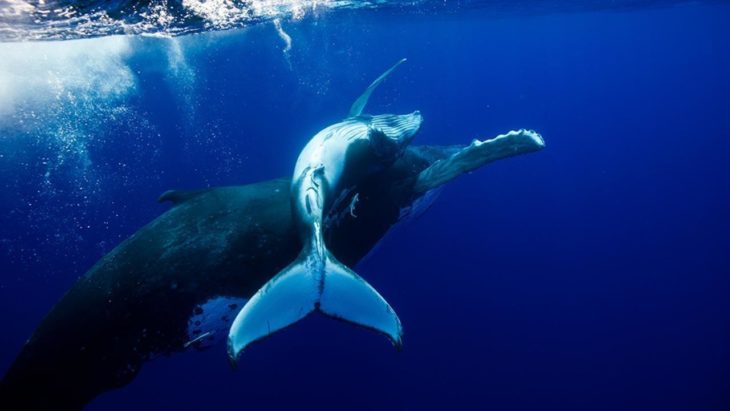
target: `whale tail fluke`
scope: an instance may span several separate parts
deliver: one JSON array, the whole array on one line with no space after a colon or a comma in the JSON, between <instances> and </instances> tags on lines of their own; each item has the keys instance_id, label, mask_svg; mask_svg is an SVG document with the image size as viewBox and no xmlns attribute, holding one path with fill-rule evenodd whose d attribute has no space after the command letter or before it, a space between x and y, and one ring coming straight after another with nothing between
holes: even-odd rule
<instances>
[{"instance_id":1,"label":"whale tail fluke","mask_svg":"<svg viewBox=\"0 0 730 411\"><path fill-rule=\"evenodd\" d=\"M252 343L259 340L300 320L313 311L317 310L331 317L368 328L385 334L398 349L402 343L402 330L400 321L395 312L380 294L364 280L325 251L324 261L305 254L301 256L267 283L249 300L236 317L229 331L228 344L228 352L232 361L237 360L243 350Z\"/></svg>"},{"instance_id":2,"label":"whale tail fluke","mask_svg":"<svg viewBox=\"0 0 730 411\"><path fill-rule=\"evenodd\" d=\"M400 349L402 342L402 328L398 316L385 299L365 280L330 255L326 262L324 285L319 303L319 310L328 316L368 328L381 333L388 337L396 348Z\"/></svg>"},{"instance_id":3,"label":"whale tail fluke","mask_svg":"<svg viewBox=\"0 0 730 411\"><path fill-rule=\"evenodd\" d=\"M302 259L297 259L259 289L240 311L231 326L228 339L228 354L234 362L243 350L250 344L294 323L308 315L314 309L320 295L316 279Z\"/></svg>"}]
</instances>

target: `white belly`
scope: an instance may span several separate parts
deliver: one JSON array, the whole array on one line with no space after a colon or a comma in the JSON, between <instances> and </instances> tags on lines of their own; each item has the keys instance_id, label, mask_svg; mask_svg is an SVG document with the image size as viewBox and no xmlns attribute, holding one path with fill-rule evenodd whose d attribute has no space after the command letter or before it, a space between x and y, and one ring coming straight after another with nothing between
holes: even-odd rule
<instances>
[{"instance_id":1,"label":"white belly","mask_svg":"<svg viewBox=\"0 0 730 411\"><path fill-rule=\"evenodd\" d=\"M339 182L347 161L346 157L348 149L352 143L358 140L368 138L368 127L360 121L354 120L347 120L326 128L315 135L304 148L298 158L295 168L292 183L298 184L306 170L322 168L323 175L329 187L333 188L337 186Z\"/></svg>"}]
</instances>

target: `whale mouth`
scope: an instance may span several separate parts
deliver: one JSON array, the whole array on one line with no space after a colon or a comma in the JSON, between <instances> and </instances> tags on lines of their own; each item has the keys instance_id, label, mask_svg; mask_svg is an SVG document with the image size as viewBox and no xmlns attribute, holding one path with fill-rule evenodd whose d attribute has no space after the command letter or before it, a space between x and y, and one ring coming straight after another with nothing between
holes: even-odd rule
<instances>
[{"instance_id":1,"label":"whale mouth","mask_svg":"<svg viewBox=\"0 0 730 411\"><path fill-rule=\"evenodd\" d=\"M410 142L420 129L423 119L421 112L417 110L409 114L399 115L388 114L380 115L376 115L372 117L371 122L372 127L379 130L389 138L395 141L406 144Z\"/></svg>"}]
</instances>

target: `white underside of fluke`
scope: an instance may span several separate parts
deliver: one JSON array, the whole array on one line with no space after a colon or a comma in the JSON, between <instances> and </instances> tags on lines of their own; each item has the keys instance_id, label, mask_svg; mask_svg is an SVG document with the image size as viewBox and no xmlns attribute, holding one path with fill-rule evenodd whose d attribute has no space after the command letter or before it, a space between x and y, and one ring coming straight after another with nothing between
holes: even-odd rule
<instances>
[{"instance_id":1,"label":"white underside of fluke","mask_svg":"<svg viewBox=\"0 0 730 411\"><path fill-rule=\"evenodd\" d=\"M363 279L326 252L326 257L323 262L316 254L304 253L293 263L262 287L241 310L230 328L228 343L229 356L235 360L247 346L302 319L313 311L319 311L328 316L378 331L388 336L397 347L401 346L402 332L401 323L394 311L381 295Z\"/></svg>"}]
</instances>

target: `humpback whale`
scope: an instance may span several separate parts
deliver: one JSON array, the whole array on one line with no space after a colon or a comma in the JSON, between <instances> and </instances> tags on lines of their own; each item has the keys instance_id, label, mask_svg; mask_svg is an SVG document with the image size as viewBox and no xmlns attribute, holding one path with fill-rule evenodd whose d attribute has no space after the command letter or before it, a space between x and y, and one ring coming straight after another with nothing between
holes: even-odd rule
<instances>
[{"instance_id":1,"label":"humpback whale","mask_svg":"<svg viewBox=\"0 0 730 411\"><path fill-rule=\"evenodd\" d=\"M323 230L324 218L340 194L358 184L367 176L393 163L402 153L420 128L422 117L418 111L404 115L381 115L369 116L361 114L372 92L394 70L406 60L402 59L375 80L354 103L347 118L322 130L313 137L302 150L296 163L290 189L294 222L303 247L297 258L261 288L243 307L231 326L228 342L229 357L235 361L246 346L303 318L315 310L329 316L376 330L388 336L397 347L401 346L402 330L400 320L385 299L363 279L336 259L326 247Z\"/></svg>"},{"instance_id":2,"label":"humpback whale","mask_svg":"<svg viewBox=\"0 0 730 411\"><path fill-rule=\"evenodd\" d=\"M230 300L245 301L297 257L304 246L293 213L290 191L292 180L283 178L240 186L222 187L190 191L167 191L159 200L173 204L170 209L132 235L103 257L63 295L26 342L0 382L0 409L80 409L98 395L131 382L146 362L160 356L203 347L212 330L193 328L197 318L217 314L209 309L213 302ZM348 267L354 267L394 225L434 199L440 187L461 175L497 160L540 150L545 146L542 137L534 131L516 130L487 140L459 146L410 146L392 163L364 177L329 206L323 227L323 239L333 257ZM232 325L223 315L223 330ZM237 308L234 302L223 306Z\"/></svg>"}]
</instances>

